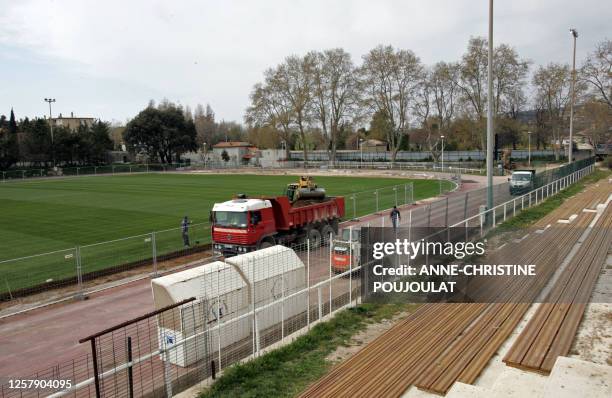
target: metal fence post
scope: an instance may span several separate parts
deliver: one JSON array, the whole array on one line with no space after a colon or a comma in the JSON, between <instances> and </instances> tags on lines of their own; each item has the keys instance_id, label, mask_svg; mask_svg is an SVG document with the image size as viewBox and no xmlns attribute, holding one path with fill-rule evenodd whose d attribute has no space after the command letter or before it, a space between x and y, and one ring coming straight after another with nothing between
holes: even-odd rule
<instances>
[{"instance_id":1,"label":"metal fence post","mask_svg":"<svg viewBox=\"0 0 612 398\"><path fill-rule=\"evenodd\" d=\"M318 319L321 320L322 316L322 297L320 285L317 289L318 310Z\"/></svg>"},{"instance_id":2,"label":"metal fence post","mask_svg":"<svg viewBox=\"0 0 612 398\"><path fill-rule=\"evenodd\" d=\"M152 256L153 262L153 274L156 278L158 276L157 261L156 239L156 235L155 231L151 233Z\"/></svg>"},{"instance_id":3,"label":"metal fence post","mask_svg":"<svg viewBox=\"0 0 612 398\"><path fill-rule=\"evenodd\" d=\"M173 396L172 391L172 383L169 356L167 344L166 339L162 330L160 316L162 315L161 313L156 315L156 319L159 333L160 349L160 355L162 358L163 366L163 370L164 384L166 391L166 397L170 398Z\"/></svg>"},{"instance_id":4,"label":"metal fence post","mask_svg":"<svg viewBox=\"0 0 612 398\"><path fill-rule=\"evenodd\" d=\"M77 272L77 279L78 289L77 298L82 299L83 297L83 289L82 268L80 246L76 246L75 248L75 252Z\"/></svg>"},{"instance_id":5,"label":"metal fence post","mask_svg":"<svg viewBox=\"0 0 612 398\"><path fill-rule=\"evenodd\" d=\"M132 354L132 346L131 337L127 337L126 347L127 351L128 373L128 398L133 398L134 396L133 385L133 367L132 363L133 359Z\"/></svg>"},{"instance_id":6,"label":"metal fence post","mask_svg":"<svg viewBox=\"0 0 612 398\"><path fill-rule=\"evenodd\" d=\"M95 393L96 398L101 398L100 378L99 371L98 363L97 350L95 338L91 338L90 342L91 344L93 368L94 377Z\"/></svg>"},{"instance_id":7,"label":"metal fence post","mask_svg":"<svg viewBox=\"0 0 612 398\"><path fill-rule=\"evenodd\" d=\"M332 312L333 305L332 288L332 251L333 247L331 239L332 237L332 233L330 233L329 238L329 245L328 243L329 249L329 314L333 313Z\"/></svg>"},{"instance_id":8,"label":"metal fence post","mask_svg":"<svg viewBox=\"0 0 612 398\"><path fill-rule=\"evenodd\" d=\"M398 203L397 186L394 186L393 188L395 199L395 206L399 205L398 204Z\"/></svg>"},{"instance_id":9,"label":"metal fence post","mask_svg":"<svg viewBox=\"0 0 612 398\"><path fill-rule=\"evenodd\" d=\"M285 271L283 271L283 275L281 277L281 342L284 342L285 328L284 303L285 305L284 284L284 279ZM331 248L331 243L330 246Z\"/></svg>"},{"instance_id":10,"label":"metal fence post","mask_svg":"<svg viewBox=\"0 0 612 398\"><path fill-rule=\"evenodd\" d=\"M352 306L352 253L352 226L349 226L349 306Z\"/></svg>"},{"instance_id":11,"label":"metal fence post","mask_svg":"<svg viewBox=\"0 0 612 398\"><path fill-rule=\"evenodd\" d=\"M306 298L307 304L307 325L309 330L310 328L310 242L309 238L306 239L307 255L307 300Z\"/></svg>"},{"instance_id":12,"label":"metal fence post","mask_svg":"<svg viewBox=\"0 0 612 398\"><path fill-rule=\"evenodd\" d=\"M217 271L217 296L216 303L217 305L216 322L218 338L218 366L220 372L222 368L221 346L222 348L221 339L221 318L220 295L220 289L219 274ZM255 311L254 314L255 316Z\"/></svg>"},{"instance_id":13,"label":"metal fence post","mask_svg":"<svg viewBox=\"0 0 612 398\"><path fill-rule=\"evenodd\" d=\"M445 226L448 226L448 197L446 197L446 201L445 216Z\"/></svg>"},{"instance_id":14,"label":"metal fence post","mask_svg":"<svg viewBox=\"0 0 612 398\"><path fill-rule=\"evenodd\" d=\"M379 200L378 189L376 189L374 193L374 194L376 198L376 212L380 211L379 210Z\"/></svg>"}]
</instances>

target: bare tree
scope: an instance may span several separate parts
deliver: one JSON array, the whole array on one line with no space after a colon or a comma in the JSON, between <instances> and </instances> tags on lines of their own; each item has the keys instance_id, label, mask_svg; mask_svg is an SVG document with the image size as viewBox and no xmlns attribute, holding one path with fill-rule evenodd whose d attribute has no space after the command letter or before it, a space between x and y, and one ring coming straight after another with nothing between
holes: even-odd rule
<instances>
[{"instance_id":1,"label":"bare tree","mask_svg":"<svg viewBox=\"0 0 612 398\"><path fill-rule=\"evenodd\" d=\"M457 65L443 62L438 62L434 67L423 74L423 79L419 87L417 98L415 105L415 113L418 117L426 134L426 142L429 149L436 160L439 158L440 137L445 134L449 135L451 124L455 110L455 105L458 89L456 82L459 73Z\"/></svg>"},{"instance_id":2,"label":"bare tree","mask_svg":"<svg viewBox=\"0 0 612 398\"><path fill-rule=\"evenodd\" d=\"M342 127L350 123L356 115L359 93L356 76L356 70L349 53L340 48L319 52L314 52L309 55L314 59L312 90L313 105L312 109L313 115L320 125L323 134L327 141L327 147L330 154L331 165L335 164L338 137Z\"/></svg>"},{"instance_id":3,"label":"bare tree","mask_svg":"<svg viewBox=\"0 0 612 398\"><path fill-rule=\"evenodd\" d=\"M307 151L307 127L310 121L312 105L312 79L315 61L311 54L309 54L303 57L293 56L286 58L285 62L277 68L271 83L280 95L282 100L289 108L291 116L291 120L296 127L299 133L304 156L304 166L306 166L308 160Z\"/></svg>"},{"instance_id":4,"label":"bare tree","mask_svg":"<svg viewBox=\"0 0 612 398\"><path fill-rule=\"evenodd\" d=\"M284 142L285 153L286 159L290 159L290 140L292 132L291 126L292 120L292 109L290 104L278 89L275 83L275 78L276 70L270 69L265 72L265 83L259 83L255 85L250 95L251 105L248 107L245 118L246 123L258 127L272 127L278 131L279 135Z\"/></svg>"},{"instance_id":5,"label":"bare tree","mask_svg":"<svg viewBox=\"0 0 612 398\"><path fill-rule=\"evenodd\" d=\"M481 37L474 37L469 40L467 52L463 55L460 65L460 71L456 82L462 93L464 102L467 106L468 111L476 121L479 132L481 149L486 147L484 123L486 116L487 93L488 43L486 39ZM493 70L493 93L494 115L518 110L519 101L524 98L523 92L529 67L529 62L520 58L516 50L504 43L494 49Z\"/></svg>"},{"instance_id":6,"label":"bare tree","mask_svg":"<svg viewBox=\"0 0 612 398\"><path fill-rule=\"evenodd\" d=\"M612 40L605 40L597 44L595 51L588 56L580 71L580 75L583 80L590 84L593 89L595 97L612 108Z\"/></svg>"},{"instance_id":7,"label":"bare tree","mask_svg":"<svg viewBox=\"0 0 612 398\"><path fill-rule=\"evenodd\" d=\"M478 127L481 149L486 147L484 131L483 127L486 113L487 92L487 58L488 52L486 39L479 37L470 38L467 52L463 55L460 64L460 72L456 82L462 93L462 98L468 112L476 121Z\"/></svg>"},{"instance_id":8,"label":"bare tree","mask_svg":"<svg viewBox=\"0 0 612 398\"><path fill-rule=\"evenodd\" d=\"M397 153L408 130L410 119L410 112L414 105L416 98L416 92L423 73L423 68L418 57L411 50L396 50L391 46L378 46L363 57L363 65L360 72L362 85L364 90L365 102L371 113L382 112L388 117L392 128L387 135L388 144L391 151L391 160L394 164Z\"/></svg>"},{"instance_id":9,"label":"bare tree","mask_svg":"<svg viewBox=\"0 0 612 398\"><path fill-rule=\"evenodd\" d=\"M520 107L524 87L529 69L529 61L521 59L515 49L505 44L500 44L495 50L493 67L494 87L494 99L495 115L511 113Z\"/></svg>"},{"instance_id":10,"label":"bare tree","mask_svg":"<svg viewBox=\"0 0 612 398\"><path fill-rule=\"evenodd\" d=\"M533 82L536 92L536 100L544 110L551 134L553 138L553 147L556 159L559 160L559 149L562 143L561 132L571 96L571 76L569 66L560 64L552 63L546 66L540 66L533 76Z\"/></svg>"}]
</instances>

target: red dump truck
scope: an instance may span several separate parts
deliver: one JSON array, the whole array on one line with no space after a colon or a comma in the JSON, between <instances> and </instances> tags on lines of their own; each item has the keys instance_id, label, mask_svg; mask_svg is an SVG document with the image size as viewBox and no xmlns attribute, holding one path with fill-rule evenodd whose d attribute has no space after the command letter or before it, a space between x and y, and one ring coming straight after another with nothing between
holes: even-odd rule
<instances>
[{"instance_id":1,"label":"red dump truck","mask_svg":"<svg viewBox=\"0 0 612 398\"><path fill-rule=\"evenodd\" d=\"M232 200L214 205L211 214L213 249L215 253L227 257L256 250L278 244L286 245L303 242L309 237L311 247L315 248L327 242L331 233L333 239L338 231L338 225L345 212L344 197L327 197L323 188L317 188L310 177L301 177L298 183L288 185L286 195L275 197L248 198L244 195L239 195Z\"/></svg>"}]
</instances>

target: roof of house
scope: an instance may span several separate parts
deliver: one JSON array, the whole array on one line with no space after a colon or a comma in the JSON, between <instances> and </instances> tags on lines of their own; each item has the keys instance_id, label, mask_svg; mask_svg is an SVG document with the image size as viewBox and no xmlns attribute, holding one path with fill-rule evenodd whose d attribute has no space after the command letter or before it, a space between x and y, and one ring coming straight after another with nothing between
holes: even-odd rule
<instances>
[{"instance_id":1,"label":"roof of house","mask_svg":"<svg viewBox=\"0 0 612 398\"><path fill-rule=\"evenodd\" d=\"M244 147L252 147L253 145L247 142L233 141L230 141L226 142L221 142L214 145L213 148L225 148Z\"/></svg>"}]
</instances>

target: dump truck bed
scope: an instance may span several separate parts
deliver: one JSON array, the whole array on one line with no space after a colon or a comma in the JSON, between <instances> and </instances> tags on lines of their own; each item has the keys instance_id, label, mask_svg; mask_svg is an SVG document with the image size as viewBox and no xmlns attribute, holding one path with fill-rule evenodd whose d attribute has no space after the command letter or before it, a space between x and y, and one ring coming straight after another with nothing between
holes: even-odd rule
<instances>
[{"instance_id":1,"label":"dump truck bed","mask_svg":"<svg viewBox=\"0 0 612 398\"><path fill-rule=\"evenodd\" d=\"M301 227L307 224L312 224L321 221L327 221L336 218L343 218L345 211L344 197L328 197L322 201L307 200L299 201L292 205L286 196L278 196L280 197L265 198L271 201L275 217L277 230L288 230Z\"/></svg>"}]
</instances>

